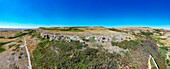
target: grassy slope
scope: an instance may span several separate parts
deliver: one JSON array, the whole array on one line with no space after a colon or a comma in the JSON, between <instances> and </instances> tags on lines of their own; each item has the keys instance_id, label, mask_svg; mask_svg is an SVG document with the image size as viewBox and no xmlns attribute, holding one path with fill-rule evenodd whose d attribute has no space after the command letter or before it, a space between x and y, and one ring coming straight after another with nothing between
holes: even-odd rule
<instances>
[{"instance_id":1,"label":"grassy slope","mask_svg":"<svg viewBox=\"0 0 170 69\"><path fill-rule=\"evenodd\" d=\"M50 41L42 39L42 43L39 44L37 48L33 53L34 57L32 59L33 68L35 69L40 68L40 69L47 68L116 68L120 67L117 65L128 65L132 63L132 68L138 68L142 66L146 66L144 68L148 67L147 66L147 60L150 54L153 56L156 61L158 65L161 69L166 69L164 58L160 57L161 55L158 50L158 48L156 45L156 41L148 36L153 34L151 33L143 33L140 35L146 35L144 36L139 36L139 40L135 41L124 41L119 43L115 43L116 45L125 49L129 49L130 51L130 53L125 53L126 57L122 57L119 55L115 53L110 53L101 51L101 50L90 48L88 46L84 46L79 43L80 42L73 41L73 42L68 44L68 43L61 41ZM135 57L137 58L134 58Z\"/></svg>"},{"instance_id":2,"label":"grassy slope","mask_svg":"<svg viewBox=\"0 0 170 69\"><path fill-rule=\"evenodd\" d=\"M32 59L32 61L33 69L38 69L36 68L43 69L50 69L48 68L54 69L55 67L59 69L62 68L81 68L111 68L113 69L118 68L117 63L117 59L121 56L115 53L112 54L105 52L100 51L100 50L87 47L87 45L83 45L80 43L76 41L70 42L72 43L68 43L61 41L56 41L48 42L48 40L43 40L42 43L40 43L36 50L33 52L34 56ZM82 48L85 48L83 51ZM56 49L58 50L55 50Z\"/></svg>"}]
</instances>

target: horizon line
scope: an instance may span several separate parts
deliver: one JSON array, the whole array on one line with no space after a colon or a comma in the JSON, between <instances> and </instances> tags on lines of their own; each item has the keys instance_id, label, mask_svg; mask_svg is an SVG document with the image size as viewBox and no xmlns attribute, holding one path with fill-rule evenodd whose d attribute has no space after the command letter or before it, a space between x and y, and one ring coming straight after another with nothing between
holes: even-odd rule
<instances>
[{"instance_id":1,"label":"horizon line","mask_svg":"<svg viewBox=\"0 0 170 69\"><path fill-rule=\"evenodd\" d=\"M117 27L111 26L49 26L51 27L47 26L42 26L45 27L49 28L52 27L97 27L110 28L117 28L130 27L139 27L148 28L159 29L163 29L170 30L170 27L156 27L142 26L121 26ZM11 27L13 28L5 27L0 27L0 29L32 29L41 28L39 27L30 27L32 28L25 27L27 28L19 27Z\"/></svg>"}]
</instances>

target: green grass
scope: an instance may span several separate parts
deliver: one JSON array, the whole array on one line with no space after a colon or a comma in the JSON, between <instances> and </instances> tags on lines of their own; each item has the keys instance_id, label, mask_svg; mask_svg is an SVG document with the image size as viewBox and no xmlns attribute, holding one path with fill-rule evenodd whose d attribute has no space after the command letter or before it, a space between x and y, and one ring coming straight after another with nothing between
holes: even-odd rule
<instances>
[{"instance_id":1,"label":"green grass","mask_svg":"<svg viewBox=\"0 0 170 69\"><path fill-rule=\"evenodd\" d=\"M37 34L37 32L33 31L31 34L31 38L35 37Z\"/></svg>"},{"instance_id":2,"label":"green grass","mask_svg":"<svg viewBox=\"0 0 170 69\"><path fill-rule=\"evenodd\" d=\"M150 35L150 37L156 40L157 40L157 44L162 45L160 46L164 46L164 44L159 41L162 40L166 40L168 38L160 38L159 36L155 35Z\"/></svg>"},{"instance_id":3,"label":"green grass","mask_svg":"<svg viewBox=\"0 0 170 69\"><path fill-rule=\"evenodd\" d=\"M113 28L108 30L119 32L124 32L122 30L118 30L118 29Z\"/></svg>"},{"instance_id":4,"label":"green grass","mask_svg":"<svg viewBox=\"0 0 170 69\"><path fill-rule=\"evenodd\" d=\"M166 56L167 52L167 49L163 47L160 47L160 52L161 56L164 60L166 65L167 65L168 68L170 64L170 62L166 61L169 59L165 58L168 56Z\"/></svg>"},{"instance_id":5,"label":"green grass","mask_svg":"<svg viewBox=\"0 0 170 69\"><path fill-rule=\"evenodd\" d=\"M62 33L55 33L55 35L60 35Z\"/></svg>"},{"instance_id":6,"label":"green grass","mask_svg":"<svg viewBox=\"0 0 170 69\"><path fill-rule=\"evenodd\" d=\"M129 49L136 50L139 45L139 42L137 41L131 40L129 41L125 40L121 42L112 42L112 46L118 46L124 49Z\"/></svg>"},{"instance_id":7,"label":"green grass","mask_svg":"<svg viewBox=\"0 0 170 69\"><path fill-rule=\"evenodd\" d=\"M8 42L0 42L0 53L5 51L5 49L1 47L4 45L8 43L12 42L14 41L10 41Z\"/></svg>"},{"instance_id":8,"label":"green grass","mask_svg":"<svg viewBox=\"0 0 170 69\"><path fill-rule=\"evenodd\" d=\"M1 47L6 44L9 43L13 42L14 41L11 41L7 42L0 42L0 47Z\"/></svg>"},{"instance_id":9,"label":"green grass","mask_svg":"<svg viewBox=\"0 0 170 69\"><path fill-rule=\"evenodd\" d=\"M160 54L164 57L166 58L166 55L167 51L161 47L160 46L160 51L161 53Z\"/></svg>"},{"instance_id":10,"label":"green grass","mask_svg":"<svg viewBox=\"0 0 170 69\"><path fill-rule=\"evenodd\" d=\"M168 68L168 63L166 63L166 58L167 60L166 56L168 49L168 47L165 47L163 43L160 42L160 40L166 40L168 38L161 38L157 35L150 35L150 37L156 40L157 40L157 44L161 45L161 47L159 47L160 58L158 59L162 59L162 63L163 61L167 66Z\"/></svg>"},{"instance_id":11,"label":"green grass","mask_svg":"<svg viewBox=\"0 0 170 69\"><path fill-rule=\"evenodd\" d=\"M88 41L91 42L95 42L95 40L96 42L95 37L93 37Z\"/></svg>"},{"instance_id":12,"label":"green grass","mask_svg":"<svg viewBox=\"0 0 170 69\"><path fill-rule=\"evenodd\" d=\"M13 44L9 45L9 47L10 48L16 45L17 44Z\"/></svg>"},{"instance_id":13,"label":"green grass","mask_svg":"<svg viewBox=\"0 0 170 69\"><path fill-rule=\"evenodd\" d=\"M0 47L0 53L5 51L6 49Z\"/></svg>"},{"instance_id":14,"label":"green grass","mask_svg":"<svg viewBox=\"0 0 170 69\"><path fill-rule=\"evenodd\" d=\"M80 29L74 28L68 28L66 29L45 29L43 30L48 30L61 31L66 31L77 32L81 32L85 31Z\"/></svg>"},{"instance_id":15,"label":"green grass","mask_svg":"<svg viewBox=\"0 0 170 69\"><path fill-rule=\"evenodd\" d=\"M149 32L143 32L142 30L141 34L147 36L153 35L153 33Z\"/></svg>"},{"instance_id":16,"label":"green grass","mask_svg":"<svg viewBox=\"0 0 170 69\"><path fill-rule=\"evenodd\" d=\"M89 41L89 39L85 39L85 37L81 36L80 37L81 39L87 42Z\"/></svg>"}]
</instances>

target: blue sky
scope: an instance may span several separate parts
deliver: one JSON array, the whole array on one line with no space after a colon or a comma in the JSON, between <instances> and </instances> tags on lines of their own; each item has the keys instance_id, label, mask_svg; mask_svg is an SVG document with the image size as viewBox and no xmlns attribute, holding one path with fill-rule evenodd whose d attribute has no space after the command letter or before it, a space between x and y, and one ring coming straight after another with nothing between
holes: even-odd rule
<instances>
[{"instance_id":1,"label":"blue sky","mask_svg":"<svg viewBox=\"0 0 170 69\"><path fill-rule=\"evenodd\" d=\"M43 27L47 27L62 26L60 27L67 26L93 26L114 27L143 27L163 28L170 29L170 0L0 0L0 28L35 28L43 26Z\"/></svg>"}]
</instances>

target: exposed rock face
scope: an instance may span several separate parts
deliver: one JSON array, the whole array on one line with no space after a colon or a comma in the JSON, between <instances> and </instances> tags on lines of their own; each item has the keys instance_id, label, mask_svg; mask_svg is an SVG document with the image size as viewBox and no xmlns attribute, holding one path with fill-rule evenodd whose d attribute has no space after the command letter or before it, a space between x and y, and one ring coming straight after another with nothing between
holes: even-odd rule
<instances>
[{"instance_id":1,"label":"exposed rock face","mask_svg":"<svg viewBox=\"0 0 170 69\"><path fill-rule=\"evenodd\" d=\"M64 40L67 42L71 42L69 41L73 40L79 41L83 44L87 43L86 42L78 36L74 35L75 36L67 35L57 35L47 34L41 33L41 37L46 39L50 39L50 41L53 40L59 40L57 41L65 39ZM104 43L105 42L111 42L111 38L102 36L86 36L85 39L90 39L94 37L96 38L93 38L97 41Z\"/></svg>"},{"instance_id":2,"label":"exposed rock face","mask_svg":"<svg viewBox=\"0 0 170 69\"><path fill-rule=\"evenodd\" d=\"M114 34L109 36L93 35L89 36L85 36L83 37L87 40L93 39L98 42L102 43L106 43L114 41L115 42L120 42L124 40L131 40L132 35L128 34L124 34L116 33L118 34ZM84 44L87 42L83 40L80 36L76 35L64 35L60 34L62 35L47 34L41 33L41 37L46 39L50 39L50 41L53 40L59 40L57 41L62 40L64 39L66 42L70 42L72 40L80 41L83 45Z\"/></svg>"}]
</instances>

